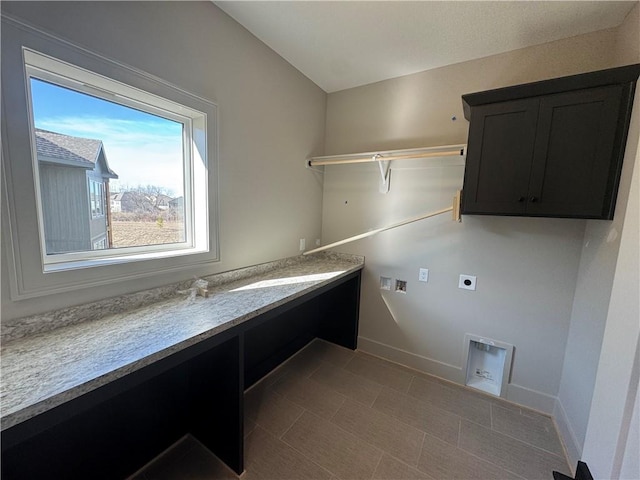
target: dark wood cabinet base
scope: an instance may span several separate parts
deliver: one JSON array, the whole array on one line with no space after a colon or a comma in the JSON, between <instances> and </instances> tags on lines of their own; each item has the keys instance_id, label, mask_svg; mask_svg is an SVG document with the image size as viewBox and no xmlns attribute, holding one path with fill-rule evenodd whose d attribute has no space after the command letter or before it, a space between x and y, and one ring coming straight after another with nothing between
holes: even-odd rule
<instances>
[{"instance_id":1,"label":"dark wood cabinet base","mask_svg":"<svg viewBox=\"0 0 640 480\"><path fill-rule=\"evenodd\" d=\"M243 407L244 389L257 381L317 336L352 349L356 348L359 304L360 272L356 272L306 295L150 365L2 432L2 479L118 479L131 475L186 434L190 433L238 474L244 470L243 443Z\"/></svg>"}]
</instances>

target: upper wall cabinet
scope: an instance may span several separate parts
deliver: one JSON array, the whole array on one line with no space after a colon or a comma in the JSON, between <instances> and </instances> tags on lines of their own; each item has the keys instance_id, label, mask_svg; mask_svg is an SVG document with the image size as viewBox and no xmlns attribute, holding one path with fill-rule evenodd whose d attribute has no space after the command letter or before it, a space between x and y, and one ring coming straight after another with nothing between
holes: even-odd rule
<instances>
[{"instance_id":1,"label":"upper wall cabinet","mask_svg":"<svg viewBox=\"0 0 640 480\"><path fill-rule=\"evenodd\" d=\"M462 214L480 214L607 219L613 218L636 82L640 72L640 64L466 95L462 96L465 117L470 122L462 205Z\"/></svg>"}]
</instances>

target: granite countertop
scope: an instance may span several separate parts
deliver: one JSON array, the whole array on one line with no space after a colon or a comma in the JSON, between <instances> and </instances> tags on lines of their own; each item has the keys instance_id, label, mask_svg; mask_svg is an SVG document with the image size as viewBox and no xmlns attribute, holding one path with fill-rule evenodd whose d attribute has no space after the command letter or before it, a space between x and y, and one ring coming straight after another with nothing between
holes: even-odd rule
<instances>
[{"instance_id":1,"label":"granite countertop","mask_svg":"<svg viewBox=\"0 0 640 480\"><path fill-rule=\"evenodd\" d=\"M64 318L66 323L58 328L45 331L32 328L37 319L29 318L23 323L32 326L29 334L3 343L1 352L2 372L0 399L2 405L0 426L3 430L28 419L239 324L363 268L364 257L335 254L321 254L284 260L207 277L209 284L209 298L177 293L178 288L162 288L144 296L145 303L123 311L121 298L117 298L42 316L48 319ZM91 320L78 321L78 316L83 314Z\"/></svg>"}]
</instances>

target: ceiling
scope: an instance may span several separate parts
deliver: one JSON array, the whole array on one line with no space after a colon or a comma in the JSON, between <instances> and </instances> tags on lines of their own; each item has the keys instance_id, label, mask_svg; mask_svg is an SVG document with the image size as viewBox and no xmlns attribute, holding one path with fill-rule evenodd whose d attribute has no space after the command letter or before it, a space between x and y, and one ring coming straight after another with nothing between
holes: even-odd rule
<instances>
[{"instance_id":1,"label":"ceiling","mask_svg":"<svg viewBox=\"0 0 640 480\"><path fill-rule=\"evenodd\" d=\"M621 23L637 1L521 1L218 1L214 3L328 93L413 73L617 26Z\"/></svg>"}]
</instances>

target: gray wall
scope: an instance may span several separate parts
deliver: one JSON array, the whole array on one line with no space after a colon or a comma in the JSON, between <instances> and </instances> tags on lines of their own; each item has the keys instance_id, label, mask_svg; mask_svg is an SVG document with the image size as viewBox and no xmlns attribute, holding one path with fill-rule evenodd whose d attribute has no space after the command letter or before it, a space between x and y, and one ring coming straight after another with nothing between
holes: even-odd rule
<instances>
[{"instance_id":1,"label":"gray wall","mask_svg":"<svg viewBox=\"0 0 640 480\"><path fill-rule=\"evenodd\" d=\"M629 437L635 399L638 394L640 372L640 256L640 152L637 148L640 131L640 98L637 94L634 105L635 109L631 132L635 141L636 148L629 152L627 158L633 169L627 207L624 216L624 224L620 237L619 248L602 342L586 428L582 457L590 466L594 478L627 479L640 478L640 471L636 470L633 476L620 476L627 455L638 455L638 437Z\"/></svg>"},{"instance_id":2,"label":"gray wall","mask_svg":"<svg viewBox=\"0 0 640 480\"><path fill-rule=\"evenodd\" d=\"M582 458L588 463L595 478L628 479L640 478L638 459L639 447L637 405L640 374L640 152L638 145L640 139L640 95L636 92L632 122L630 129L621 188L622 208L617 210L614 222L622 227L619 236L619 247L604 330L586 429ZM621 63L640 63L640 6L636 6L618 30L616 57ZM634 403L636 411L634 420Z\"/></svg>"},{"instance_id":3,"label":"gray wall","mask_svg":"<svg viewBox=\"0 0 640 480\"><path fill-rule=\"evenodd\" d=\"M627 228L626 212L633 169L638 142L638 131L634 121L629 136L614 221L587 221L577 279L576 292L573 303L570 326L555 415L566 439L568 452L573 464L581 457L586 434L608 312L623 228ZM636 6L617 30L613 57L616 63L621 65L640 62L639 22L640 8ZM640 116L637 100L634 109L634 119Z\"/></svg>"},{"instance_id":4,"label":"gray wall","mask_svg":"<svg viewBox=\"0 0 640 480\"><path fill-rule=\"evenodd\" d=\"M308 243L320 237L322 187L318 176L305 168L304 158L312 154L322 154L326 97L324 92L210 2L2 2L2 11L92 51L149 73L217 104L219 120L219 172L220 262L213 267L182 273L184 278L218 272L298 254L298 238L306 238ZM169 283L180 279L176 274L155 276L76 292L13 302L9 298L7 267L8 255L2 242L2 320Z\"/></svg>"},{"instance_id":5,"label":"gray wall","mask_svg":"<svg viewBox=\"0 0 640 480\"><path fill-rule=\"evenodd\" d=\"M553 411L560 382L586 223L579 220L465 216L461 225L442 218L427 220L339 248L366 256L361 309L360 348L458 382L463 382L464 333L472 333L515 345L511 378L507 398L549 412ZM616 30L607 30L330 94L328 98L326 153L331 154L449 144L466 142L468 125L462 114L460 94L614 66L610 53L616 46ZM458 160L400 162L392 167L391 192L385 196L377 193L376 169L365 166L326 166L323 206L323 243L327 243L424 212L447 207L455 190L462 187L463 168ZM406 295L382 291L378 288L380 275L409 281ZM458 274L477 275L477 292L457 289ZM417 282L418 267L430 268L429 284Z\"/></svg>"}]
</instances>

